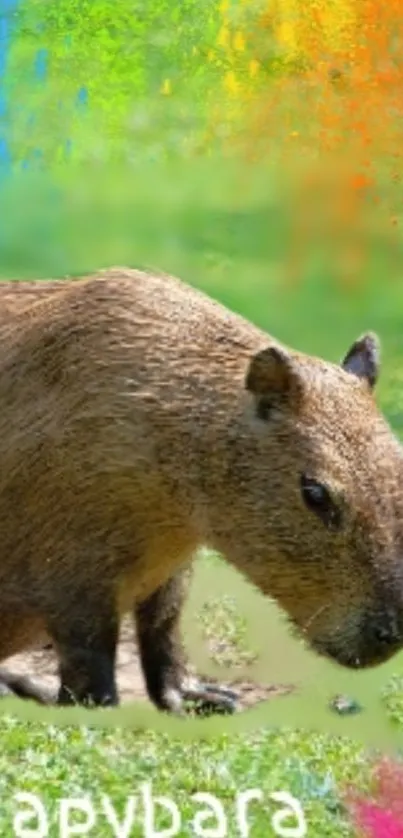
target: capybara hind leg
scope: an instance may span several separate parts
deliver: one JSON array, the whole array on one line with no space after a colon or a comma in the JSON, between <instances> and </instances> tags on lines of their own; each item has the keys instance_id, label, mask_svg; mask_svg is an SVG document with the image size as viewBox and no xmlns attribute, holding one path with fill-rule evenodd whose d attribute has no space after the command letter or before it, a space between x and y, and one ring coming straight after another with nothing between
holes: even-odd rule
<instances>
[{"instance_id":1,"label":"capybara hind leg","mask_svg":"<svg viewBox=\"0 0 403 838\"><path fill-rule=\"evenodd\" d=\"M44 636L44 626L42 620L32 615L27 615L4 613L0 613L0 660L4 661L16 654L30 649L33 645L37 645ZM16 697L33 700L40 704L48 704L54 702L55 698L54 694L48 687L32 682L29 675L11 672L6 667L0 666L0 698Z\"/></svg>"},{"instance_id":2,"label":"capybara hind leg","mask_svg":"<svg viewBox=\"0 0 403 838\"><path fill-rule=\"evenodd\" d=\"M173 577L144 602L135 608L135 617L140 657L148 694L150 699L159 709L180 715L185 714L185 701L195 702L195 711L204 715L215 713L232 713L236 708L236 694L218 687L212 688L196 681L193 685L187 686L185 657L180 635L180 620L182 608L189 586L191 575L191 565L177 571Z\"/></svg>"},{"instance_id":3,"label":"capybara hind leg","mask_svg":"<svg viewBox=\"0 0 403 838\"><path fill-rule=\"evenodd\" d=\"M118 705L118 696L115 675L115 666L119 624L115 609L106 596L96 602L82 590L68 610L65 605L63 610L49 620L48 627L59 661L60 686L57 701L59 705L77 704L92 707Z\"/></svg>"},{"instance_id":4,"label":"capybara hind leg","mask_svg":"<svg viewBox=\"0 0 403 838\"><path fill-rule=\"evenodd\" d=\"M16 674L0 667L0 698L16 697L22 699L32 700L41 705L47 705L54 704L56 700L56 696L54 692L51 688L33 682L29 676Z\"/></svg>"}]
</instances>

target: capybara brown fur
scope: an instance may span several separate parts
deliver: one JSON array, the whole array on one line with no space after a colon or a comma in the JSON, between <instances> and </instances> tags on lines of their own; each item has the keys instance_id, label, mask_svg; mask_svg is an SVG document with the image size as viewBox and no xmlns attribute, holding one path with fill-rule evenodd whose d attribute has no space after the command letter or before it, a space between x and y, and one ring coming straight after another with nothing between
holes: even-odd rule
<instances>
[{"instance_id":1,"label":"capybara brown fur","mask_svg":"<svg viewBox=\"0 0 403 838\"><path fill-rule=\"evenodd\" d=\"M178 626L191 571L192 558L199 546L211 547L229 561L265 594L275 599L313 650L351 668L374 666L388 659L403 646L403 450L375 402L374 389L379 373L379 340L370 333L357 339L338 365L289 349L238 315L175 278L115 267L78 280L0 283L0 661L50 637L58 656L60 671L59 703L116 704L115 655L121 616L133 612L148 695L158 708L181 713L186 690L184 684L185 660ZM231 706L231 696L217 690L210 698L217 708ZM202 686L193 695L209 700L209 692Z\"/></svg>"}]
</instances>

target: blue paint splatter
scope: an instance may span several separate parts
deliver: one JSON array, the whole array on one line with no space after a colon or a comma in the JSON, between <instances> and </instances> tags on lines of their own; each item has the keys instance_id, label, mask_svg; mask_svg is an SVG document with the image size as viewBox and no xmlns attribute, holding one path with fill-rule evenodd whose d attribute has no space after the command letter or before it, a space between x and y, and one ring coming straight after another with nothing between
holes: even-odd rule
<instances>
[{"instance_id":1,"label":"blue paint splatter","mask_svg":"<svg viewBox=\"0 0 403 838\"><path fill-rule=\"evenodd\" d=\"M4 137L0 137L0 160L2 165L9 167L11 163L11 157L6 139Z\"/></svg>"},{"instance_id":2,"label":"blue paint splatter","mask_svg":"<svg viewBox=\"0 0 403 838\"><path fill-rule=\"evenodd\" d=\"M17 10L19 4L19 0L0 0L0 171L4 175L10 171L11 163L11 157L6 137L7 98L5 88L5 76L6 72L8 55L11 39L13 19L14 14Z\"/></svg>"},{"instance_id":3,"label":"blue paint splatter","mask_svg":"<svg viewBox=\"0 0 403 838\"><path fill-rule=\"evenodd\" d=\"M88 103L88 92L86 88L82 86L78 92L76 101L78 107L85 107Z\"/></svg>"},{"instance_id":4,"label":"blue paint splatter","mask_svg":"<svg viewBox=\"0 0 403 838\"><path fill-rule=\"evenodd\" d=\"M0 75L3 77L5 73L6 65L6 57L8 45L9 35L9 21L8 16L3 13L0 19ZM1 5L0 10L1 12Z\"/></svg>"},{"instance_id":5,"label":"blue paint splatter","mask_svg":"<svg viewBox=\"0 0 403 838\"><path fill-rule=\"evenodd\" d=\"M43 48L37 51L35 62L35 75L38 80L42 82L45 78L47 73L48 50Z\"/></svg>"}]
</instances>

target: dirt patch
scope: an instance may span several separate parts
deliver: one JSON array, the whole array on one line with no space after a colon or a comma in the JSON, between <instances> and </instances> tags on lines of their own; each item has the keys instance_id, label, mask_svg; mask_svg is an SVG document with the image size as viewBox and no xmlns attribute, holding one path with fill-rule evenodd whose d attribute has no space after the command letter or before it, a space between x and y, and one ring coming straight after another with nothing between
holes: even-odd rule
<instances>
[{"instance_id":1,"label":"dirt patch","mask_svg":"<svg viewBox=\"0 0 403 838\"><path fill-rule=\"evenodd\" d=\"M130 619L126 619L122 624L117 660L117 680L120 699L121 703L136 701L148 701L138 653L133 625ZM35 682L47 686L56 694L58 685L57 662L53 649L40 649L13 656L2 664L2 668L16 674L28 676ZM276 695L283 694L290 690L286 687L277 687L270 684L255 684L248 681L235 680L226 682L227 686L231 687L238 693L240 709L245 709ZM209 683L215 683L209 678ZM189 674L194 674L191 670Z\"/></svg>"}]
</instances>

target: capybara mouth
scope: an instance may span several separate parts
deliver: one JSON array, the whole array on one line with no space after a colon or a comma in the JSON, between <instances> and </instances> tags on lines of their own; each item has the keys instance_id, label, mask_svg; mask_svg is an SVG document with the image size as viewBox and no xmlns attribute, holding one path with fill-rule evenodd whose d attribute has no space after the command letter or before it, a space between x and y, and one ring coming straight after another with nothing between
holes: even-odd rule
<instances>
[{"instance_id":1,"label":"capybara mouth","mask_svg":"<svg viewBox=\"0 0 403 838\"><path fill-rule=\"evenodd\" d=\"M392 644L386 644L378 643L374 647L362 640L360 644L360 649L356 651L351 643L344 643L327 642L313 640L310 644L312 650L321 656L346 669L357 670L364 670L371 669L386 663L400 651L402 650L402 642L396 642Z\"/></svg>"}]
</instances>

